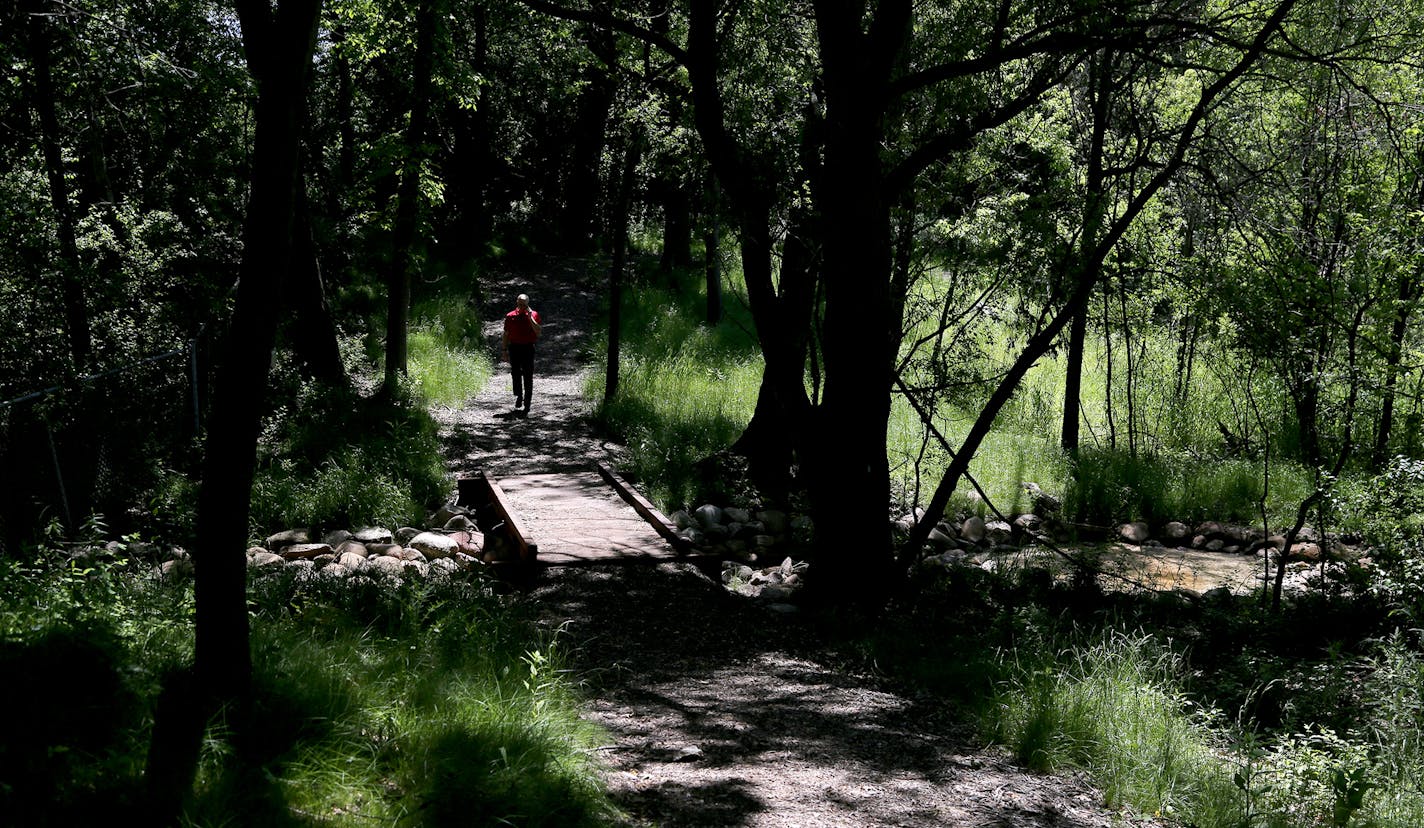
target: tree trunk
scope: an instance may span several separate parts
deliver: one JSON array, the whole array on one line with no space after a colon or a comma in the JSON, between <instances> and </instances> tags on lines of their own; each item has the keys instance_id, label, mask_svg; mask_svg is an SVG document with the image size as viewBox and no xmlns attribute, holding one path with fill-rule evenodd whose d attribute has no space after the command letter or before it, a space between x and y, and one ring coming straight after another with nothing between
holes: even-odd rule
<instances>
[{"instance_id":1,"label":"tree trunk","mask_svg":"<svg viewBox=\"0 0 1424 828\"><path fill-rule=\"evenodd\" d=\"M1404 344L1411 308L1417 289L1418 276L1412 273L1400 279L1397 305L1392 323L1386 362L1386 374L1382 393L1381 408L1371 460L1372 466L1377 470L1382 469L1389 457L1389 447L1393 423L1396 391L1404 350Z\"/></svg>"},{"instance_id":2,"label":"tree trunk","mask_svg":"<svg viewBox=\"0 0 1424 828\"><path fill-rule=\"evenodd\" d=\"M311 221L310 206L303 187L299 180L295 195L296 202L292 240L293 250L289 295L284 304L291 308L293 312L287 335L306 375L328 385L339 386L348 382L339 347L336 327L327 301L323 278Z\"/></svg>"},{"instance_id":3,"label":"tree trunk","mask_svg":"<svg viewBox=\"0 0 1424 828\"><path fill-rule=\"evenodd\" d=\"M388 394L393 392L399 377L408 371L408 324L420 207L420 179L426 155L425 145L431 101L436 28L440 11L444 6L442 0L422 0L417 12L411 107L406 137L406 154L399 185L393 235L393 254L387 281L388 298L386 358L383 391Z\"/></svg>"},{"instance_id":4,"label":"tree trunk","mask_svg":"<svg viewBox=\"0 0 1424 828\"><path fill-rule=\"evenodd\" d=\"M793 217L792 226L783 243L782 263L779 274L780 293L760 299L763 323L759 328L764 353L773 354L767 360L753 416L731 450L748 458L750 474L759 485L777 493L789 488L791 467L799 446L795 436L810 407L805 395L803 376L809 344L809 332L814 306L816 276L819 265L817 252L808 244L807 234L812 231L811 220L803 211ZM757 293L771 294L770 286L765 286Z\"/></svg>"},{"instance_id":5,"label":"tree trunk","mask_svg":"<svg viewBox=\"0 0 1424 828\"><path fill-rule=\"evenodd\" d=\"M29 0L27 46L33 74L32 104L40 122L41 146L51 200L57 224L60 253L60 290L65 328L76 375L82 374L88 366L92 350L92 339L76 239L75 218L63 164L59 124L55 103L57 99L52 77L50 22L43 0Z\"/></svg>"},{"instance_id":6,"label":"tree trunk","mask_svg":"<svg viewBox=\"0 0 1424 828\"><path fill-rule=\"evenodd\" d=\"M664 274L671 275L678 269L688 267L692 261L691 245L692 233L691 202L684 184L680 180L670 179L663 182L663 194L662 203L664 215L662 251L658 267Z\"/></svg>"},{"instance_id":7,"label":"tree trunk","mask_svg":"<svg viewBox=\"0 0 1424 828\"><path fill-rule=\"evenodd\" d=\"M1081 412L1081 377L1087 322L1087 306L1082 311L1074 316L1069 327L1068 349L1066 356L1064 397L1062 414L1061 447L1070 456L1076 456L1079 448Z\"/></svg>"},{"instance_id":8,"label":"tree trunk","mask_svg":"<svg viewBox=\"0 0 1424 828\"><path fill-rule=\"evenodd\" d=\"M641 158L643 140L641 134L629 137L617 186L612 243L612 258L609 274L609 338L605 380L604 405L608 405L615 399L620 379L621 350L621 329L623 274L627 261L629 217L637 167Z\"/></svg>"},{"instance_id":9,"label":"tree trunk","mask_svg":"<svg viewBox=\"0 0 1424 828\"><path fill-rule=\"evenodd\" d=\"M174 823L194 774L203 724L223 700L245 700L250 692L252 667L246 597L246 544L256 449L278 319L277 307L290 266L303 115L321 0L283 0L274 13L265 0L241 0L237 5L249 69L259 84L254 123L254 153L236 305L216 375L208 423L196 517L198 544L195 554L195 644L192 688L170 685L157 713L147 772L155 825Z\"/></svg>"},{"instance_id":10,"label":"tree trunk","mask_svg":"<svg viewBox=\"0 0 1424 828\"><path fill-rule=\"evenodd\" d=\"M706 323L710 326L715 326L720 323L723 314L722 299L721 252L720 245L721 223L718 208L717 189L715 180L709 184L707 191L707 205L703 235L705 260Z\"/></svg>"},{"instance_id":11,"label":"tree trunk","mask_svg":"<svg viewBox=\"0 0 1424 828\"><path fill-rule=\"evenodd\" d=\"M606 140L607 126L617 86L609 68L617 62L616 44L611 32L595 28L588 36L588 47L602 62L590 64L585 72L584 87L578 98L571 132L573 141L567 152L567 164L564 168L563 197L556 234L562 248L569 253L583 254L593 251L599 226L600 169ZM610 217L610 227L622 221L615 215Z\"/></svg>"}]
</instances>

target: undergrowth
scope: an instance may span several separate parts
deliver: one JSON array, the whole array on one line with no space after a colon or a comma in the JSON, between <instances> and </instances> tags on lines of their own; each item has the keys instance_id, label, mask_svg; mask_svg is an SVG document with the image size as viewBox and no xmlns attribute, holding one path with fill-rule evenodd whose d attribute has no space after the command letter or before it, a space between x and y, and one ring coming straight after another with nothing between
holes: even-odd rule
<instances>
[{"instance_id":1,"label":"undergrowth","mask_svg":"<svg viewBox=\"0 0 1424 828\"><path fill-rule=\"evenodd\" d=\"M615 815L601 788L590 750L600 735L578 717L578 698L563 669L558 642L502 607L479 582L325 581L278 572L250 583L255 706L251 716L219 718L207 734L186 825L462 825L589 826L609 824ZM0 698L24 711L0 745L0 811L19 824L87 824L141 820L144 760L152 721L151 703L162 681L191 660L191 590L154 581L122 555L80 566L49 550L31 567L0 562L0 667L7 677Z\"/></svg>"},{"instance_id":2,"label":"undergrowth","mask_svg":"<svg viewBox=\"0 0 1424 828\"><path fill-rule=\"evenodd\" d=\"M611 403L604 403L605 372L591 371L584 393L597 402L596 416L601 425L620 437L628 449L625 470L641 482L644 490L653 500L668 510L692 505L703 487L695 463L733 443L752 416L761 379L761 362L739 285L733 279L725 287L726 318L715 327L704 324L706 302L704 288L690 289L691 278L683 274L684 289L674 292L665 285L639 284L636 300L623 307L621 366L618 393ZM606 312L595 338L595 366L607 361Z\"/></svg>"}]
</instances>

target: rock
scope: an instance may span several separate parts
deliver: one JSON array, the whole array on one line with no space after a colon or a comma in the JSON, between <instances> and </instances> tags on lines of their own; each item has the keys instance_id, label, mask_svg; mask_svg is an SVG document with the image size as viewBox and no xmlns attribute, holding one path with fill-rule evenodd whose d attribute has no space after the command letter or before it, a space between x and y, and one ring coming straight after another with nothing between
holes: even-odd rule
<instances>
[{"instance_id":1,"label":"rock","mask_svg":"<svg viewBox=\"0 0 1424 828\"><path fill-rule=\"evenodd\" d=\"M259 553L267 552L267 550L260 546L254 546L248 548L246 553L249 560Z\"/></svg>"},{"instance_id":2,"label":"rock","mask_svg":"<svg viewBox=\"0 0 1424 828\"><path fill-rule=\"evenodd\" d=\"M367 560L366 556L350 552L346 552L339 555L336 559L335 563L353 572L358 572L364 570L367 564Z\"/></svg>"},{"instance_id":3,"label":"rock","mask_svg":"<svg viewBox=\"0 0 1424 828\"><path fill-rule=\"evenodd\" d=\"M1029 533L1037 531L1041 526L1043 521L1041 517L1036 514L1030 513L1017 515L1013 522L1013 526L1017 529L1024 532Z\"/></svg>"},{"instance_id":4,"label":"rock","mask_svg":"<svg viewBox=\"0 0 1424 828\"><path fill-rule=\"evenodd\" d=\"M248 557L248 568L264 568L282 564L286 560L280 555L264 550L260 550Z\"/></svg>"},{"instance_id":5,"label":"rock","mask_svg":"<svg viewBox=\"0 0 1424 828\"><path fill-rule=\"evenodd\" d=\"M378 574L393 576L399 575L403 572L404 562L398 558L384 555L367 559L367 567L369 571Z\"/></svg>"},{"instance_id":6,"label":"rock","mask_svg":"<svg viewBox=\"0 0 1424 828\"><path fill-rule=\"evenodd\" d=\"M1190 529L1184 523L1177 521L1171 521L1164 525L1162 532L1163 537L1169 540L1175 541L1179 541L1187 537L1190 533Z\"/></svg>"},{"instance_id":7,"label":"rock","mask_svg":"<svg viewBox=\"0 0 1424 828\"><path fill-rule=\"evenodd\" d=\"M322 554L312 559L314 566L319 569L335 562L338 556L335 554Z\"/></svg>"},{"instance_id":8,"label":"rock","mask_svg":"<svg viewBox=\"0 0 1424 828\"><path fill-rule=\"evenodd\" d=\"M1202 547L1208 551L1217 552L1222 551L1226 545L1225 541L1219 538L1218 538L1207 541Z\"/></svg>"},{"instance_id":9,"label":"rock","mask_svg":"<svg viewBox=\"0 0 1424 828\"><path fill-rule=\"evenodd\" d=\"M328 533L322 537L321 542L326 544L334 549L338 548L345 542L353 538L352 533L343 529L338 529Z\"/></svg>"},{"instance_id":10,"label":"rock","mask_svg":"<svg viewBox=\"0 0 1424 828\"><path fill-rule=\"evenodd\" d=\"M449 537L456 542L458 551L473 556L478 556L482 550L484 543L484 535L476 530L452 532Z\"/></svg>"},{"instance_id":11,"label":"rock","mask_svg":"<svg viewBox=\"0 0 1424 828\"><path fill-rule=\"evenodd\" d=\"M448 503L441 506L431 517L429 523L430 526L445 526L454 516L463 514L464 510L456 507L452 504Z\"/></svg>"},{"instance_id":12,"label":"rock","mask_svg":"<svg viewBox=\"0 0 1424 828\"><path fill-rule=\"evenodd\" d=\"M354 539L364 544L391 544L394 540L394 535L390 530L382 527L366 527L357 530L354 534Z\"/></svg>"},{"instance_id":13,"label":"rock","mask_svg":"<svg viewBox=\"0 0 1424 828\"><path fill-rule=\"evenodd\" d=\"M1206 536L1201 534L1197 534L1192 538L1191 547L1199 549L1204 548L1208 540Z\"/></svg>"},{"instance_id":14,"label":"rock","mask_svg":"<svg viewBox=\"0 0 1424 828\"><path fill-rule=\"evenodd\" d=\"M358 555L364 559L370 554L365 544L355 540L347 540L338 545L334 548L334 552L338 557L344 554L353 554Z\"/></svg>"},{"instance_id":15,"label":"rock","mask_svg":"<svg viewBox=\"0 0 1424 828\"><path fill-rule=\"evenodd\" d=\"M309 560L323 554L333 554L334 550L329 545L322 543L299 543L287 546L281 552L282 557L289 561L296 560Z\"/></svg>"},{"instance_id":16,"label":"rock","mask_svg":"<svg viewBox=\"0 0 1424 828\"><path fill-rule=\"evenodd\" d=\"M421 530L411 527L402 527L395 531L394 540L396 543L405 544L411 539L420 534Z\"/></svg>"},{"instance_id":17,"label":"rock","mask_svg":"<svg viewBox=\"0 0 1424 828\"><path fill-rule=\"evenodd\" d=\"M1221 524L1215 521L1205 521L1198 525L1195 531L1197 535L1205 536L1208 540L1222 535L1224 528Z\"/></svg>"},{"instance_id":18,"label":"rock","mask_svg":"<svg viewBox=\"0 0 1424 828\"><path fill-rule=\"evenodd\" d=\"M784 615L791 615L800 612L799 608L795 605L787 603L771 603L766 606L767 610Z\"/></svg>"},{"instance_id":19,"label":"rock","mask_svg":"<svg viewBox=\"0 0 1424 828\"><path fill-rule=\"evenodd\" d=\"M752 513L744 508L729 507L724 510L724 516L727 522L744 524L752 522Z\"/></svg>"},{"instance_id":20,"label":"rock","mask_svg":"<svg viewBox=\"0 0 1424 828\"><path fill-rule=\"evenodd\" d=\"M280 551L282 548L296 544L306 544L311 542L310 530L303 528L298 529L291 529L271 535L266 540L264 546L270 551Z\"/></svg>"},{"instance_id":21,"label":"rock","mask_svg":"<svg viewBox=\"0 0 1424 828\"><path fill-rule=\"evenodd\" d=\"M443 524L443 528L447 531L467 531L475 528L475 522L466 515L458 514L453 516Z\"/></svg>"},{"instance_id":22,"label":"rock","mask_svg":"<svg viewBox=\"0 0 1424 828\"><path fill-rule=\"evenodd\" d=\"M703 751L697 746L691 745L679 748L674 752L673 762L691 762L703 759Z\"/></svg>"},{"instance_id":23,"label":"rock","mask_svg":"<svg viewBox=\"0 0 1424 828\"><path fill-rule=\"evenodd\" d=\"M420 551L412 547L407 547L399 550L391 555L391 556L407 562L427 562L431 559Z\"/></svg>"},{"instance_id":24,"label":"rock","mask_svg":"<svg viewBox=\"0 0 1424 828\"><path fill-rule=\"evenodd\" d=\"M985 534L988 540L996 545L1008 542L1012 535L1012 528L1008 523L1001 520L988 521L985 525Z\"/></svg>"},{"instance_id":25,"label":"rock","mask_svg":"<svg viewBox=\"0 0 1424 828\"><path fill-rule=\"evenodd\" d=\"M694 527L690 527L682 530L679 534L690 543L697 546L703 545L707 542L707 538L704 532L698 528Z\"/></svg>"},{"instance_id":26,"label":"rock","mask_svg":"<svg viewBox=\"0 0 1424 828\"><path fill-rule=\"evenodd\" d=\"M1320 544L1313 542L1303 542L1294 544L1291 546L1288 560L1312 562L1319 562L1322 556L1322 550Z\"/></svg>"},{"instance_id":27,"label":"rock","mask_svg":"<svg viewBox=\"0 0 1424 828\"><path fill-rule=\"evenodd\" d=\"M367 545L368 557L383 555L390 555L401 548L400 544L392 543L374 543Z\"/></svg>"},{"instance_id":28,"label":"rock","mask_svg":"<svg viewBox=\"0 0 1424 828\"><path fill-rule=\"evenodd\" d=\"M676 528L680 530L693 528L698 525L696 520L685 510L677 510L668 516L670 520Z\"/></svg>"},{"instance_id":29,"label":"rock","mask_svg":"<svg viewBox=\"0 0 1424 828\"><path fill-rule=\"evenodd\" d=\"M424 561L410 560L402 561L403 573L409 576L416 576L422 578L428 577L430 573L430 565Z\"/></svg>"},{"instance_id":30,"label":"rock","mask_svg":"<svg viewBox=\"0 0 1424 828\"><path fill-rule=\"evenodd\" d=\"M482 561L477 556L473 556L464 552L457 552L452 558L446 559L437 559L437 562L444 560L452 561L462 569L470 569L478 565L482 565Z\"/></svg>"},{"instance_id":31,"label":"rock","mask_svg":"<svg viewBox=\"0 0 1424 828\"><path fill-rule=\"evenodd\" d=\"M729 539L730 537L727 527L719 524L712 524L706 526L704 530L707 542L713 544L720 543Z\"/></svg>"},{"instance_id":32,"label":"rock","mask_svg":"<svg viewBox=\"0 0 1424 828\"><path fill-rule=\"evenodd\" d=\"M1120 525L1117 530L1118 536L1125 542L1139 545L1146 541L1150 535L1148 526L1144 523L1139 521Z\"/></svg>"},{"instance_id":33,"label":"rock","mask_svg":"<svg viewBox=\"0 0 1424 828\"><path fill-rule=\"evenodd\" d=\"M768 533L775 535L786 534L792 527L792 523L785 512L773 509L765 509L756 512L754 517L757 521L761 522ZM797 528L809 531L811 527L810 519L806 517L798 518L803 524Z\"/></svg>"},{"instance_id":34,"label":"rock","mask_svg":"<svg viewBox=\"0 0 1424 828\"><path fill-rule=\"evenodd\" d=\"M770 584L762 587L758 595L758 599L770 603L784 603L788 601L794 593L794 589L783 585Z\"/></svg>"},{"instance_id":35,"label":"rock","mask_svg":"<svg viewBox=\"0 0 1424 828\"><path fill-rule=\"evenodd\" d=\"M338 563L334 562L320 569L320 574L324 577L332 579L348 578L354 571Z\"/></svg>"},{"instance_id":36,"label":"rock","mask_svg":"<svg viewBox=\"0 0 1424 828\"><path fill-rule=\"evenodd\" d=\"M927 539L930 545L939 552L955 547L957 542L954 538L937 528L930 531Z\"/></svg>"},{"instance_id":37,"label":"rock","mask_svg":"<svg viewBox=\"0 0 1424 828\"><path fill-rule=\"evenodd\" d=\"M431 577L449 577L459 572L461 567L454 558L441 558L430 562L429 567L429 572Z\"/></svg>"},{"instance_id":38,"label":"rock","mask_svg":"<svg viewBox=\"0 0 1424 828\"><path fill-rule=\"evenodd\" d=\"M194 573L194 566L191 560L183 559L175 559L166 561L159 565L159 572L161 579L168 583L177 583L185 581L192 577Z\"/></svg>"},{"instance_id":39,"label":"rock","mask_svg":"<svg viewBox=\"0 0 1424 828\"><path fill-rule=\"evenodd\" d=\"M695 518L704 530L709 530L715 527L720 527L724 521L724 512L721 508L711 504L706 504L697 508L693 514Z\"/></svg>"},{"instance_id":40,"label":"rock","mask_svg":"<svg viewBox=\"0 0 1424 828\"><path fill-rule=\"evenodd\" d=\"M1040 514L1053 514L1061 509L1061 500L1055 496L1044 491L1037 483L1029 482L1023 482L1022 486L1027 495L1035 513Z\"/></svg>"},{"instance_id":41,"label":"rock","mask_svg":"<svg viewBox=\"0 0 1424 828\"><path fill-rule=\"evenodd\" d=\"M985 522L982 518L975 516L971 516L964 521L960 530L960 536L966 540L976 544L982 542L986 536L986 526Z\"/></svg>"},{"instance_id":42,"label":"rock","mask_svg":"<svg viewBox=\"0 0 1424 828\"><path fill-rule=\"evenodd\" d=\"M444 534L432 532L424 532L412 538L408 545L412 549L424 554L427 558L440 558L452 556L459 548L457 541Z\"/></svg>"},{"instance_id":43,"label":"rock","mask_svg":"<svg viewBox=\"0 0 1424 828\"><path fill-rule=\"evenodd\" d=\"M770 535L756 535L753 539L752 545L759 551L768 551L776 545L776 539Z\"/></svg>"}]
</instances>

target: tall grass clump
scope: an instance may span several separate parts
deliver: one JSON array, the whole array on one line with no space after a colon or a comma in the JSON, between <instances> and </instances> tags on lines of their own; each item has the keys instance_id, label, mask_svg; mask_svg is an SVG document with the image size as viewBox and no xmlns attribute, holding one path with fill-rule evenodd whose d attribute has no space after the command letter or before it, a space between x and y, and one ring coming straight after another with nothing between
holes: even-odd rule
<instances>
[{"instance_id":1,"label":"tall grass clump","mask_svg":"<svg viewBox=\"0 0 1424 828\"><path fill-rule=\"evenodd\" d=\"M291 571L253 573L248 589L254 665L252 706L224 710L208 729L185 825L423 825L597 826L615 824L616 815L600 784L592 749L602 735L578 717L578 696L563 665L557 640L504 606L479 580L430 582L299 577ZM144 768L158 689L192 662L192 593L189 585L160 582L124 556L122 544L108 555L71 560L60 548L37 551L31 564L0 559L0 700L18 712L0 738L0 810L7 825L144 824Z\"/></svg>"},{"instance_id":2,"label":"tall grass clump","mask_svg":"<svg viewBox=\"0 0 1424 828\"><path fill-rule=\"evenodd\" d=\"M1209 519L1248 523L1259 522L1264 477L1262 467L1247 460L1231 459L1205 461L1185 455L1146 454L1132 455L1123 451L1083 448L1073 463L1064 495L1065 512L1082 523L1106 524L1127 520L1142 520L1150 523L1171 520L1192 522ZM1295 508L1313 490L1308 472L1297 464L1277 463L1272 469L1265 510L1274 527L1294 518Z\"/></svg>"},{"instance_id":3,"label":"tall grass clump","mask_svg":"<svg viewBox=\"0 0 1424 828\"><path fill-rule=\"evenodd\" d=\"M595 344L595 370L591 372L584 392L599 403L595 414L601 423L628 445L627 470L644 483L649 496L666 508L681 507L700 496L695 462L731 445L740 435L754 410L762 373L761 357L743 307L735 300L735 284L727 285L727 318L715 327L705 325L705 295L691 290L675 293L664 287L644 286L637 290L638 301L624 307L619 393L608 405L603 403L605 374L599 369L607 359L607 331L599 332Z\"/></svg>"},{"instance_id":4,"label":"tall grass clump","mask_svg":"<svg viewBox=\"0 0 1424 828\"><path fill-rule=\"evenodd\" d=\"M399 525L419 521L426 507L444 497L448 485L435 422L407 386L386 398L363 397L353 389L333 389L307 385L269 416L259 448L259 465L253 488L252 519L254 536L295 525L335 528L372 524Z\"/></svg>"},{"instance_id":5,"label":"tall grass clump","mask_svg":"<svg viewBox=\"0 0 1424 828\"><path fill-rule=\"evenodd\" d=\"M1030 767L1045 771L1074 767L1087 770L1102 788L1110 806L1127 805L1146 813L1170 813L1179 810L1194 788L1202 787L1201 771L1212 764L1209 737L1186 713L1186 701L1171 688L1170 678L1176 666L1173 656L1154 645L1150 638L1116 634L1096 644L1070 650L1055 664L1031 657L1015 663L1015 672L997 700L998 714L991 731Z\"/></svg>"},{"instance_id":6,"label":"tall grass clump","mask_svg":"<svg viewBox=\"0 0 1424 828\"><path fill-rule=\"evenodd\" d=\"M484 350L468 350L452 347L445 341L441 332L427 326L411 330L409 341L409 375L416 394L428 404L451 407L458 406L481 391L492 373L492 363Z\"/></svg>"},{"instance_id":7,"label":"tall grass clump","mask_svg":"<svg viewBox=\"0 0 1424 828\"><path fill-rule=\"evenodd\" d=\"M985 730L1029 766L1046 772L1074 768L1085 771L1103 791L1109 804L1170 817L1182 824L1211 828L1363 825L1396 828L1424 824L1424 740L1424 661L1396 636L1361 666L1369 706L1358 729L1342 734L1314 724L1299 732L1262 734L1245 725L1228 723L1218 712L1195 709L1175 687L1180 663L1149 637L1112 633L1098 643L1072 646L1057 653L1031 648L1015 656L1009 676L1001 682Z\"/></svg>"},{"instance_id":8,"label":"tall grass clump","mask_svg":"<svg viewBox=\"0 0 1424 828\"><path fill-rule=\"evenodd\" d=\"M415 303L412 309L412 323L409 335L408 369L415 393L429 405L457 406L482 390L494 369L484 340L482 322L476 305L466 296L457 292L445 292Z\"/></svg>"},{"instance_id":9,"label":"tall grass clump","mask_svg":"<svg viewBox=\"0 0 1424 828\"><path fill-rule=\"evenodd\" d=\"M297 824L301 814L327 814L336 824L586 826L609 824L614 813L600 785L592 752L601 734L578 717L578 698L568 680L556 642L504 609L477 583L309 583L279 573L264 584L254 584L254 654L259 710L235 726L228 740L205 754L194 821L201 824L238 815L267 824Z\"/></svg>"}]
</instances>

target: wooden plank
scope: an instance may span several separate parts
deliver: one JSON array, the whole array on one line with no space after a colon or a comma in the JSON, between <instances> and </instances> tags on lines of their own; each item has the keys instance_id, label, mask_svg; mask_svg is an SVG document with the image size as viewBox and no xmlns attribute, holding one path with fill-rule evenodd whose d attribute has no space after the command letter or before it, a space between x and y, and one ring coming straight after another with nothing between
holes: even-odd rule
<instances>
[{"instance_id":1,"label":"wooden plank","mask_svg":"<svg viewBox=\"0 0 1424 828\"><path fill-rule=\"evenodd\" d=\"M601 474L625 501L629 503L640 516L665 540L680 552L692 552L693 546L686 539L677 534L676 528L668 518L604 462L599 462L598 467Z\"/></svg>"},{"instance_id":2,"label":"wooden plank","mask_svg":"<svg viewBox=\"0 0 1424 828\"><path fill-rule=\"evenodd\" d=\"M457 505L475 508L488 504L493 506L503 522L509 535L519 552L519 559L526 564L536 562L539 547L530 537L526 528L510 504L508 498L496 482L481 472L476 472L471 477L457 480Z\"/></svg>"}]
</instances>

